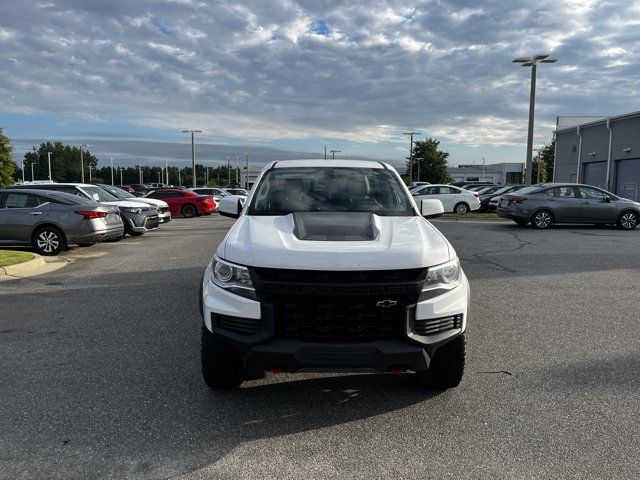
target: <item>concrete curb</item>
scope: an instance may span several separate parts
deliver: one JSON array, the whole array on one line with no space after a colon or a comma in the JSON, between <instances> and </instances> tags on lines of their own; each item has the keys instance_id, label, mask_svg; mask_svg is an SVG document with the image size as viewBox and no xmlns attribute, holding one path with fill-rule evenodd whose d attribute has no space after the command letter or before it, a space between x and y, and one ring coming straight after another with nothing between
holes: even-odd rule
<instances>
[{"instance_id":1,"label":"concrete curb","mask_svg":"<svg viewBox=\"0 0 640 480\"><path fill-rule=\"evenodd\" d=\"M24 262L4 267L0 267L0 277L7 276L21 276L34 274L39 269L45 267L47 263L42 256L32 253L33 257L32 259Z\"/></svg>"}]
</instances>

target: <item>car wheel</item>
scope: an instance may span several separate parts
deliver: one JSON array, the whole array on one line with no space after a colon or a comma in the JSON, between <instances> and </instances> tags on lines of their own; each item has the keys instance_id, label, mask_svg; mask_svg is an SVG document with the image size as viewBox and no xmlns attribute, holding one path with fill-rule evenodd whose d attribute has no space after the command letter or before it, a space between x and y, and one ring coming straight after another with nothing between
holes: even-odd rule
<instances>
[{"instance_id":1,"label":"car wheel","mask_svg":"<svg viewBox=\"0 0 640 480\"><path fill-rule=\"evenodd\" d=\"M533 226L537 229L545 229L549 228L553 226L554 222L553 216L551 212L546 210L542 210L537 212L536 212L532 218L531 222Z\"/></svg>"},{"instance_id":2,"label":"car wheel","mask_svg":"<svg viewBox=\"0 0 640 480\"><path fill-rule=\"evenodd\" d=\"M52 256L56 255L66 248L66 240L63 233L58 228L51 226L45 226L40 228L34 233L32 244L37 253L46 256Z\"/></svg>"},{"instance_id":3,"label":"car wheel","mask_svg":"<svg viewBox=\"0 0 640 480\"><path fill-rule=\"evenodd\" d=\"M197 213L197 210L195 206L191 204L187 204L182 207L181 211L181 215L186 218L190 218L194 217Z\"/></svg>"},{"instance_id":4,"label":"car wheel","mask_svg":"<svg viewBox=\"0 0 640 480\"><path fill-rule=\"evenodd\" d=\"M465 363L465 335L463 334L446 344L440 347L435 353L428 370L416 374L420 383L426 387L437 389L444 389L457 387L461 381L463 376Z\"/></svg>"},{"instance_id":5,"label":"car wheel","mask_svg":"<svg viewBox=\"0 0 640 480\"><path fill-rule=\"evenodd\" d=\"M617 222L618 228L625 230L632 230L637 226L638 222L638 213L631 211L624 211L620 216Z\"/></svg>"},{"instance_id":6,"label":"car wheel","mask_svg":"<svg viewBox=\"0 0 640 480\"><path fill-rule=\"evenodd\" d=\"M235 347L219 338L209 331L205 325L202 325L201 344L201 358L202 372L205 383L211 388L216 389L228 389L237 388L242 382L244 378L244 371L239 353Z\"/></svg>"},{"instance_id":7,"label":"car wheel","mask_svg":"<svg viewBox=\"0 0 640 480\"><path fill-rule=\"evenodd\" d=\"M454 208L454 213L461 214L467 214L470 210L468 205L465 203L458 203Z\"/></svg>"}]
</instances>

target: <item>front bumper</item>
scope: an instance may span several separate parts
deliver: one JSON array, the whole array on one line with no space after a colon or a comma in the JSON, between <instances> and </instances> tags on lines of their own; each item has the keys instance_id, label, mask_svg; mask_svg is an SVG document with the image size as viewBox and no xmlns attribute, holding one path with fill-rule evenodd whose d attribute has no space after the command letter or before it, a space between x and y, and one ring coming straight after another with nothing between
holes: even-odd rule
<instances>
[{"instance_id":1,"label":"front bumper","mask_svg":"<svg viewBox=\"0 0 640 480\"><path fill-rule=\"evenodd\" d=\"M172 218L171 213L168 208L166 211L162 212L158 211L159 223L161 224L170 222Z\"/></svg>"},{"instance_id":2,"label":"front bumper","mask_svg":"<svg viewBox=\"0 0 640 480\"><path fill-rule=\"evenodd\" d=\"M158 214L154 212L155 213L148 213L144 212L139 214L129 214L125 217L128 224L129 229L134 232L141 233L156 229L158 228L160 223Z\"/></svg>"},{"instance_id":3,"label":"front bumper","mask_svg":"<svg viewBox=\"0 0 640 480\"><path fill-rule=\"evenodd\" d=\"M216 286L209 281L211 265L206 268L201 285L202 291L200 308L206 328L237 347L241 354L245 368L251 371L272 368L288 371L361 370L370 370L382 372L400 369L418 371L426 370L437 349L463 333L466 327L469 298L469 283L464 275L460 286L440 296L418 303L409 309L402 335L397 338L352 342L337 342L329 341L315 342L286 338L276 338L274 318L268 307L257 301L238 296ZM450 322L451 327L444 331L428 330L435 332L424 336L424 325L436 325L448 318L457 318L456 322ZM232 325L237 321L237 329ZM423 329L417 328L418 323Z\"/></svg>"}]
</instances>

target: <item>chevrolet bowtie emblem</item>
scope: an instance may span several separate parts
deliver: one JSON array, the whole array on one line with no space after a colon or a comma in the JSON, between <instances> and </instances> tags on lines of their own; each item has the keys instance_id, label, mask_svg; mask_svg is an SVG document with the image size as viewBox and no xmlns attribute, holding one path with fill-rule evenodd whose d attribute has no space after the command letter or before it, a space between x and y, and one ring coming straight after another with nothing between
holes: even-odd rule
<instances>
[{"instance_id":1,"label":"chevrolet bowtie emblem","mask_svg":"<svg viewBox=\"0 0 640 480\"><path fill-rule=\"evenodd\" d=\"M376 304L377 307L388 308L393 306L397 304L397 301L389 300L381 300L383 301L378 301Z\"/></svg>"}]
</instances>

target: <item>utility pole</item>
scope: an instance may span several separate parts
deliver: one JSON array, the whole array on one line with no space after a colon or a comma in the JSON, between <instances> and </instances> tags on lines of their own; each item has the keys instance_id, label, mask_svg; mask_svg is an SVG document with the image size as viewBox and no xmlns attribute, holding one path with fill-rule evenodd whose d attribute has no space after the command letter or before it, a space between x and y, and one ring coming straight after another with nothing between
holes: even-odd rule
<instances>
[{"instance_id":1,"label":"utility pole","mask_svg":"<svg viewBox=\"0 0 640 480\"><path fill-rule=\"evenodd\" d=\"M486 180L485 179L485 157L482 157L482 181Z\"/></svg>"},{"instance_id":2,"label":"utility pole","mask_svg":"<svg viewBox=\"0 0 640 480\"><path fill-rule=\"evenodd\" d=\"M89 183L93 182L92 181L92 166L90 165L88 166L89 172Z\"/></svg>"},{"instance_id":3,"label":"utility pole","mask_svg":"<svg viewBox=\"0 0 640 480\"><path fill-rule=\"evenodd\" d=\"M247 189L248 191L249 185L248 187L249 181L249 152L245 153L246 174L245 179L245 189Z\"/></svg>"},{"instance_id":4,"label":"utility pole","mask_svg":"<svg viewBox=\"0 0 640 480\"><path fill-rule=\"evenodd\" d=\"M22 164L22 182L24 185L25 181L25 174L24 170L25 170L24 158L21 160Z\"/></svg>"},{"instance_id":5,"label":"utility pole","mask_svg":"<svg viewBox=\"0 0 640 480\"><path fill-rule=\"evenodd\" d=\"M120 174L120 186L123 186L123 172L124 168L120 167L119 166L118 170Z\"/></svg>"},{"instance_id":6,"label":"utility pole","mask_svg":"<svg viewBox=\"0 0 640 480\"><path fill-rule=\"evenodd\" d=\"M186 133L190 133L191 135L191 139L192 161L192 174L193 178L192 185L194 188L197 187L196 180L196 176L195 153L195 143L194 134L197 133L205 133L201 130L184 130L181 132Z\"/></svg>"},{"instance_id":7,"label":"utility pole","mask_svg":"<svg viewBox=\"0 0 640 480\"><path fill-rule=\"evenodd\" d=\"M332 149L333 150L330 150L331 155L332 153L332 159L335 159L335 153L341 153L341 151L340 150L336 150Z\"/></svg>"},{"instance_id":8,"label":"utility pole","mask_svg":"<svg viewBox=\"0 0 640 480\"><path fill-rule=\"evenodd\" d=\"M555 58L550 58L548 54L541 54L539 55L533 55L529 57L520 57L513 60L514 63L519 63L524 67L531 67L531 75L530 98L529 113L528 128L527 143L525 185L531 185L532 175L533 140L535 108L536 80L537 63L554 63L558 60Z\"/></svg>"},{"instance_id":9,"label":"utility pole","mask_svg":"<svg viewBox=\"0 0 640 480\"><path fill-rule=\"evenodd\" d=\"M47 152L48 160L48 165L49 181L52 181L51 162L51 156L52 152Z\"/></svg>"},{"instance_id":10,"label":"utility pole","mask_svg":"<svg viewBox=\"0 0 640 480\"><path fill-rule=\"evenodd\" d=\"M114 170L113 163L113 159L111 156L110 160L111 174L111 185L114 186Z\"/></svg>"},{"instance_id":11,"label":"utility pole","mask_svg":"<svg viewBox=\"0 0 640 480\"><path fill-rule=\"evenodd\" d=\"M410 135L410 146L409 177L409 183L410 185L413 181L413 136L420 133L413 131L409 131L411 132L405 132L402 134L406 135Z\"/></svg>"},{"instance_id":12,"label":"utility pole","mask_svg":"<svg viewBox=\"0 0 640 480\"><path fill-rule=\"evenodd\" d=\"M81 144L80 146L80 150L81 170L81 183L84 183L85 180L84 175L83 153L83 147L87 147L91 145L83 144Z\"/></svg>"},{"instance_id":13,"label":"utility pole","mask_svg":"<svg viewBox=\"0 0 640 480\"><path fill-rule=\"evenodd\" d=\"M31 162L31 180L32 184L34 180L34 164L37 162Z\"/></svg>"}]
</instances>

